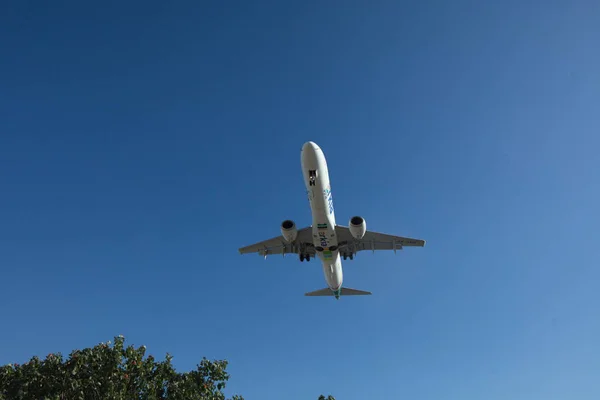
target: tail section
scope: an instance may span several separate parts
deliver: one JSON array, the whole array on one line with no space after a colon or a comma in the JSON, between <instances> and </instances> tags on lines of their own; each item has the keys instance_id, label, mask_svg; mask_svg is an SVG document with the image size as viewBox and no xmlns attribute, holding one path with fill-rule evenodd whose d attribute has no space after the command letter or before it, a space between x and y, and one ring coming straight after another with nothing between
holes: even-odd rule
<instances>
[{"instance_id":1,"label":"tail section","mask_svg":"<svg viewBox=\"0 0 600 400\"><path fill-rule=\"evenodd\" d=\"M334 295L333 291L329 288L324 288L326 289L321 289L316 291L305 293L305 296L332 296Z\"/></svg>"},{"instance_id":2,"label":"tail section","mask_svg":"<svg viewBox=\"0 0 600 400\"><path fill-rule=\"evenodd\" d=\"M364 291L350 288L342 288L341 291L341 295L345 296L364 295L371 295L372 293L368 291Z\"/></svg>"},{"instance_id":3,"label":"tail section","mask_svg":"<svg viewBox=\"0 0 600 400\"><path fill-rule=\"evenodd\" d=\"M316 291L305 293L305 296L335 296L337 299L341 296L369 295L373 294L367 291L363 291L355 289L342 287L338 291L334 291L329 288L321 289Z\"/></svg>"}]
</instances>

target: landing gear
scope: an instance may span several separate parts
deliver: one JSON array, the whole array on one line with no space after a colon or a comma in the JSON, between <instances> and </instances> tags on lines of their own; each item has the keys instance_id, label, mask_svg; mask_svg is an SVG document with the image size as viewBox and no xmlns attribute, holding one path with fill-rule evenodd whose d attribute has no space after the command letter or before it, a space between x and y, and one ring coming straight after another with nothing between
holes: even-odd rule
<instances>
[{"instance_id":1,"label":"landing gear","mask_svg":"<svg viewBox=\"0 0 600 400\"><path fill-rule=\"evenodd\" d=\"M346 260L349 256L350 260L353 260L354 254L352 253L344 253L343 256L343 260Z\"/></svg>"},{"instance_id":2,"label":"landing gear","mask_svg":"<svg viewBox=\"0 0 600 400\"><path fill-rule=\"evenodd\" d=\"M306 259L307 262L311 261L310 260L310 255L308 254L300 253L299 256L301 262L302 262Z\"/></svg>"},{"instance_id":3,"label":"landing gear","mask_svg":"<svg viewBox=\"0 0 600 400\"><path fill-rule=\"evenodd\" d=\"M311 186L315 186L316 184L316 170L309 170L309 185Z\"/></svg>"}]
</instances>

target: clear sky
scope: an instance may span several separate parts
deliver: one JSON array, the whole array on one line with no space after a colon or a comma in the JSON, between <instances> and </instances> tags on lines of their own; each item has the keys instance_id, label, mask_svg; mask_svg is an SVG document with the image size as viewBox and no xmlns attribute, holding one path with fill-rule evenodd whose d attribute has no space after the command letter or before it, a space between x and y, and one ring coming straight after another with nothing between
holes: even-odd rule
<instances>
[{"instance_id":1,"label":"clear sky","mask_svg":"<svg viewBox=\"0 0 600 400\"><path fill-rule=\"evenodd\" d=\"M228 394L239 393L250 399L316 399L322 392L343 400L373 398L452 399L596 399L600 397L599 237L600 7L598 1L452 1L402 3L398 1L81 2L14 1L0 5L0 314L2 318L0 363L23 362L33 356L91 346L120 334L159 358L169 351L178 370L191 370L202 357L230 360ZM428 245L399 252L363 253L344 264L346 286L374 292L371 297L305 298L303 293L326 287L319 263L300 263L297 258L241 256L237 248L278 235L281 221L291 217L300 228L311 223L300 168L300 148L308 139L320 144L328 160L337 222L345 225L353 214L363 216L371 230L426 239Z\"/></svg>"}]
</instances>

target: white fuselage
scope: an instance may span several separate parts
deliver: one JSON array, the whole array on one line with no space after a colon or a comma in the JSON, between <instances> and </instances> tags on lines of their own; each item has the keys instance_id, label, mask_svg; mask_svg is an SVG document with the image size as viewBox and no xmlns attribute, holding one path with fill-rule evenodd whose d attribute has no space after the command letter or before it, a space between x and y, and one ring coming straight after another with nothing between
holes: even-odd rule
<instances>
[{"instance_id":1,"label":"white fuselage","mask_svg":"<svg viewBox=\"0 0 600 400\"><path fill-rule=\"evenodd\" d=\"M313 142L308 142L303 145L301 153L301 165L308 198L312 214L312 229L313 243L316 249L316 253L322 262L325 279L329 287L337 297L342 287L343 277L342 266L338 246L338 241L335 229L336 223L327 165L324 154L320 147Z\"/></svg>"}]
</instances>

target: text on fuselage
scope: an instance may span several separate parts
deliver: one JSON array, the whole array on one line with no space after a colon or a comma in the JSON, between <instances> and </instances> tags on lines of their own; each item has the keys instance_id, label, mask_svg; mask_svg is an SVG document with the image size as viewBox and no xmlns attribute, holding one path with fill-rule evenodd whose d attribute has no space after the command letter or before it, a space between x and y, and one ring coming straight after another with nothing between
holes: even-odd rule
<instances>
[{"instance_id":1,"label":"text on fuselage","mask_svg":"<svg viewBox=\"0 0 600 400\"><path fill-rule=\"evenodd\" d=\"M328 189L324 189L324 194L326 198L328 205L329 214L332 214L334 210L333 207L332 194L330 188L326 188Z\"/></svg>"},{"instance_id":2,"label":"text on fuselage","mask_svg":"<svg viewBox=\"0 0 600 400\"><path fill-rule=\"evenodd\" d=\"M321 247L328 247L327 234L327 232L322 231L318 231L318 236Z\"/></svg>"}]
</instances>

